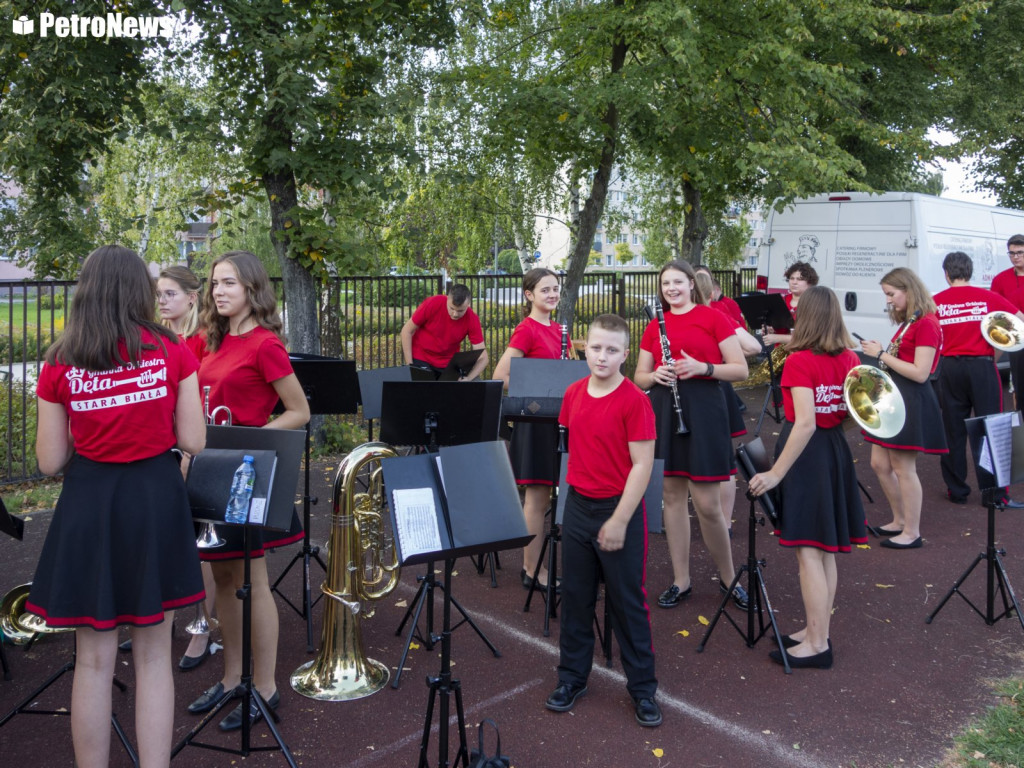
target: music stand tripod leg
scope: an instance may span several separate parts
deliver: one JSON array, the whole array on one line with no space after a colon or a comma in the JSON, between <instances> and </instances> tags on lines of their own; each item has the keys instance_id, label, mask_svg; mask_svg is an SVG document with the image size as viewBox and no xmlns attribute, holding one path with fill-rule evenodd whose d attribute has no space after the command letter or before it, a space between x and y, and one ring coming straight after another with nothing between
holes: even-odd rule
<instances>
[{"instance_id":1,"label":"music stand tripod leg","mask_svg":"<svg viewBox=\"0 0 1024 768\"><path fill-rule=\"evenodd\" d=\"M427 650L431 650L434 645L434 639L432 631L433 615L433 589L437 585L434 576L434 565L431 561L428 565L427 573L423 576L418 578L420 582L416 593L395 633L396 636L400 635L407 621L412 617L412 622L391 687L397 690L413 640L418 638ZM418 624L424 605L428 607L426 636L419 635Z\"/></svg>"}]
</instances>

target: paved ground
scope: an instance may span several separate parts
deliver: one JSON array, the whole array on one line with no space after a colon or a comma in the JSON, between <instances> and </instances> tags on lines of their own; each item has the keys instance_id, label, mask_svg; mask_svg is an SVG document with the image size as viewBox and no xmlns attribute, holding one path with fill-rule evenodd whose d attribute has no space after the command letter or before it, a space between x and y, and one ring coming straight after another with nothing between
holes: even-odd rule
<instances>
[{"instance_id":1,"label":"paved ground","mask_svg":"<svg viewBox=\"0 0 1024 768\"><path fill-rule=\"evenodd\" d=\"M465 560L458 561L453 593L502 653L495 659L468 625L454 632L453 674L461 681L468 724L489 716L500 724L503 750L516 766L738 766L865 767L937 765L957 732L994 701L989 681L1020 673L1023 630L1015 618L989 625L956 596L929 626L923 620L986 543L986 511L976 504L956 507L945 500L937 459L927 458L920 465L925 491L924 548L900 553L871 546L840 558L838 596L833 626L836 663L831 671L798 670L788 677L766 657L771 643L766 637L751 649L729 624L719 624L702 655L695 650L719 600L710 560L698 536L693 549L694 597L671 612L652 608L664 726L643 730L635 723L617 658L612 670L596 664L588 694L569 715L547 712L542 704L556 681L558 623L545 638L540 604L524 614L519 553L506 553L497 590ZM282 603L279 666L281 730L299 765L368 767L417 764L427 700L425 677L439 672L439 648L413 650L398 690L388 689L351 703L318 703L295 694L287 685L288 675L307 659L304 622ZM0 748L5 764L23 766L72 764L68 719L18 716L0 729ZM70 657L70 636L57 634L29 650L7 647L14 680L0 683L0 717ZM394 634L424 568L408 568L396 593L379 602L376 615L362 624L366 653L395 669L403 644ZM801 611L795 559L758 528L758 551L767 560L766 583L783 632L797 628ZM50 515L38 514L26 523L26 540L0 539L0 591L30 580ZM1024 535L1017 512L1003 512L997 522L998 544L1005 548L1010 580L1024 590ZM177 676L178 738L196 723L184 706L219 677L219 656L196 671ZM867 505L869 523L887 523L887 507L868 464L868 446L848 432L862 482L876 503ZM336 462L315 465L314 544L326 539L329 490ZM658 594L672 578L664 538L651 536L649 593ZM175 760L176 765L223 766L240 764L239 757L188 747ZM127 655L120 669L130 693L115 693L115 710L133 739L132 673ZM734 553L738 564L745 561L747 505L742 499L736 511ZM37 708L61 708L70 704L69 674L49 690ZM977 570L963 588L984 611L985 571ZM251 754L245 765L284 765L281 754ZM287 566L295 548L270 555L271 575ZM439 766L436 710L427 758L430 766ZM763 389L745 393L751 422L759 409ZM240 743L211 729L207 740L228 746ZM298 597L300 573L293 570L285 584ZM264 725L255 731L254 745L272 742ZM778 427L767 420L762 436L772 444ZM175 651L181 654L187 641L180 629L175 636ZM129 764L115 746L112 765ZM323 576L316 565L311 578L315 589ZM314 609L319 639L320 606Z\"/></svg>"}]
</instances>

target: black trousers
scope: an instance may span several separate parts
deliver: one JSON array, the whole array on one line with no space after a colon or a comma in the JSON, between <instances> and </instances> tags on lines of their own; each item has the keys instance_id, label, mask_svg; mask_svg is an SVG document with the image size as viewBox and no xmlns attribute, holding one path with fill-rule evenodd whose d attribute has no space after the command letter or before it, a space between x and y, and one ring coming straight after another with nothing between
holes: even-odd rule
<instances>
[{"instance_id":1,"label":"black trousers","mask_svg":"<svg viewBox=\"0 0 1024 768\"><path fill-rule=\"evenodd\" d=\"M587 682L592 667L595 645L594 620L599 578L603 575L613 629L618 642L629 693L635 698L654 697L657 687L649 612L644 585L647 549L647 526L642 502L628 524L624 547L616 552L604 552L597 544L597 534L614 510L618 499L589 499L571 488L566 501L562 531L562 615L560 621L560 663L558 668L559 682L581 685Z\"/></svg>"},{"instance_id":2,"label":"black trousers","mask_svg":"<svg viewBox=\"0 0 1024 768\"><path fill-rule=\"evenodd\" d=\"M943 478L951 494L958 497L968 497L972 487L968 483L967 433L965 419L973 416L983 416L1000 413L1002 405L1001 382L992 357L942 357L938 380L940 404L949 453L941 456L940 463Z\"/></svg>"},{"instance_id":3,"label":"black trousers","mask_svg":"<svg viewBox=\"0 0 1024 768\"><path fill-rule=\"evenodd\" d=\"M1016 408L1024 414L1024 350L1016 352L1008 353L1008 359L1012 378L1015 400L1016 398Z\"/></svg>"}]
</instances>

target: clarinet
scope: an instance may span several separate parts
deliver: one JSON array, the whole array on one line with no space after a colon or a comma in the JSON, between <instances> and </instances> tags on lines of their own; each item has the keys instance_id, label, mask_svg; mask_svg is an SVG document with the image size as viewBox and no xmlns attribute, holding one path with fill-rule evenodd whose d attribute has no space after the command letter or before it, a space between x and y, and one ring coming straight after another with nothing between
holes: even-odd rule
<instances>
[{"instance_id":1,"label":"clarinet","mask_svg":"<svg viewBox=\"0 0 1024 768\"><path fill-rule=\"evenodd\" d=\"M561 360L569 360L569 326L566 324L560 324L561 334ZM561 453L568 453L568 442L567 429L563 424L558 424L558 431L559 433L557 451Z\"/></svg>"},{"instance_id":2,"label":"clarinet","mask_svg":"<svg viewBox=\"0 0 1024 768\"><path fill-rule=\"evenodd\" d=\"M567 324L560 324L561 332L561 360L569 360L570 358L568 350L569 340L569 328Z\"/></svg>"},{"instance_id":3,"label":"clarinet","mask_svg":"<svg viewBox=\"0 0 1024 768\"><path fill-rule=\"evenodd\" d=\"M671 355L670 343L667 334L663 309L659 301L654 305L659 328L663 360L663 364L673 366L674 361ZM678 380L673 372L673 381L669 386L673 399L673 407L677 421L675 433L681 435L687 435L689 431L684 422L678 391Z\"/></svg>"}]
</instances>

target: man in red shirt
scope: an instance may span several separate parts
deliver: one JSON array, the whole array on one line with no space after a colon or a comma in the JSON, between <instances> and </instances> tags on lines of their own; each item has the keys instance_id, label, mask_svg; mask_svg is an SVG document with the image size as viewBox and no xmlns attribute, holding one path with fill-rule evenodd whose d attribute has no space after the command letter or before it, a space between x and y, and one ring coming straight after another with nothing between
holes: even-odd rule
<instances>
[{"instance_id":1,"label":"man in red shirt","mask_svg":"<svg viewBox=\"0 0 1024 768\"><path fill-rule=\"evenodd\" d=\"M431 370L438 375L444 370L464 339L468 337L473 350L480 349L482 353L471 370L459 380L473 380L483 371L488 362L480 321L471 307L471 295L468 287L462 284L453 284L446 295L430 297L423 302L404 325L400 333L405 363Z\"/></svg>"},{"instance_id":2,"label":"man in red shirt","mask_svg":"<svg viewBox=\"0 0 1024 768\"><path fill-rule=\"evenodd\" d=\"M971 416L985 416L1001 412L1002 407L1002 388L994 360L992 347L984 340L980 328L982 318L991 311L1006 311L1024 320L1024 315L1006 299L992 291L970 285L974 263L964 252L950 252L944 259L943 268L949 288L934 296L943 336L938 377L940 403L949 452L940 458L942 474L947 486L947 496L956 503L965 504L970 491L967 476L966 429L965 420ZM1012 508L1024 508L1024 504L1006 499L1005 506Z\"/></svg>"},{"instance_id":3,"label":"man in red shirt","mask_svg":"<svg viewBox=\"0 0 1024 768\"><path fill-rule=\"evenodd\" d=\"M991 290L1007 299L1019 310L1024 310L1024 234L1014 234L1007 242L1007 254L1012 264L1011 268L999 273L992 281ZM1024 351L1009 353L1009 362L1015 396L1015 406L1024 411Z\"/></svg>"}]
</instances>

